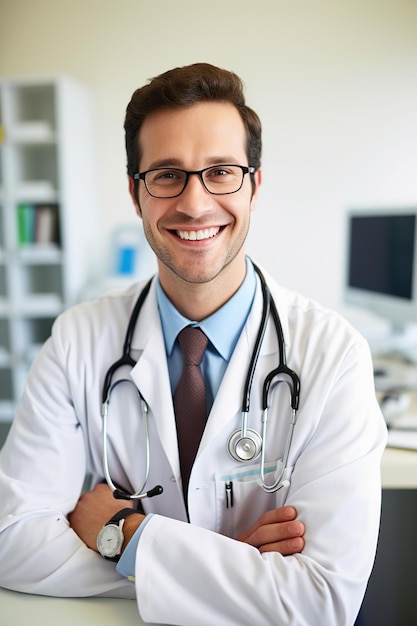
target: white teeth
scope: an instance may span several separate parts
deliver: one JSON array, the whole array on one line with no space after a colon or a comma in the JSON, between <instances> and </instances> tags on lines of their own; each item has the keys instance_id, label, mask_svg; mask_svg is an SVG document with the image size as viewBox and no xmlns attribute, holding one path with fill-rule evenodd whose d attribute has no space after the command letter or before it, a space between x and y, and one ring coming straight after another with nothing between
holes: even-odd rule
<instances>
[{"instance_id":1,"label":"white teeth","mask_svg":"<svg viewBox=\"0 0 417 626\"><path fill-rule=\"evenodd\" d=\"M215 227L196 231L177 231L177 235L182 239L187 240L202 240L214 237L218 233L220 229L219 227Z\"/></svg>"}]
</instances>

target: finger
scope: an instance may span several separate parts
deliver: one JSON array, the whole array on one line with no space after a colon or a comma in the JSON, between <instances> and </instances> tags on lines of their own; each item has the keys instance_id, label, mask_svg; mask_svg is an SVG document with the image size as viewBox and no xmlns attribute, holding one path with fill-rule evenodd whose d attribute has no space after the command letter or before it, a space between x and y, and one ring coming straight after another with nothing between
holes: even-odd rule
<instances>
[{"instance_id":1,"label":"finger","mask_svg":"<svg viewBox=\"0 0 417 626\"><path fill-rule=\"evenodd\" d=\"M286 506L268 511L259 518L251 528L241 534L237 539L241 541L246 541L251 536L260 528L267 525L290 521L296 519L297 513L296 509L292 506Z\"/></svg>"},{"instance_id":2,"label":"finger","mask_svg":"<svg viewBox=\"0 0 417 626\"><path fill-rule=\"evenodd\" d=\"M250 535L246 538L246 542L255 547L260 548L261 546L301 537L304 533L304 525L299 521L295 520L290 522L281 522L277 524L269 524L259 527Z\"/></svg>"},{"instance_id":3,"label":"finger","mask_svg":"<svg viewBox=\"0 0 417 626\"><path fill-rule=\"evenodd\" d=\"M292 521L287 523L283 522L278 524L271 524L258 528L249 539L252 544L259 548L260 546L300 537L304 535L304 525L298 521Z\"/></svg>"},{"instance_id":4,"label":"finger","mask_svg":"<svg viewBox=\"0 0 417 626\"><path fill-rule=\"evenodd\" d=\"M302 537L298 537L278 542L271 543L258 547L260 553L273 552L278 552L284 556L290 556L294 554L299 553L304 549L305 543L304 539Z\"/></svg>"}]
</instances>

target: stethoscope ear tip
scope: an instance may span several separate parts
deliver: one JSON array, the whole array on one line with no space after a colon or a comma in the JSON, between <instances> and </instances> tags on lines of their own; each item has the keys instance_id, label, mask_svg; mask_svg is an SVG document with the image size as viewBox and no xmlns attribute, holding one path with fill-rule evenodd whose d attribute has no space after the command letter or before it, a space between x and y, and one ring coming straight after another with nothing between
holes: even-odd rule
<instances>
[{"instance_id":1,"label":"stethoscope ear tip","mask_svg":"<svg viewBox=\"0 0 417 626\"><path fill-rule=\"evenodd\" d=\"M113 490L113 498L120 500L136 500L153 497L159 495L163 494L163 487L160 485L156 485L155 487L146 492L138 494L129 494L118 489Z\"/></svg>"},{"instance_id":2,"label":"stethoscope ear tip","mask_svg":"<svg viewBox=\"0 0 417 626\"><path fill-rule=\"evenodd\" d=\"M130 494L128 494L117 489L116 488L113 492L113 497L118 500L130 500L131 498Z\"/></svg>"}]
</instances>

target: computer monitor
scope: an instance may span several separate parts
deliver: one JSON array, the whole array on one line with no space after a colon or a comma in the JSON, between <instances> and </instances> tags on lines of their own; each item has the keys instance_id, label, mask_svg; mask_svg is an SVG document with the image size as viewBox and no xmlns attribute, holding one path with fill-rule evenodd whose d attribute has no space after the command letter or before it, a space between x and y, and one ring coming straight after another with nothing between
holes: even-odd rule
<instances>
[{"instance_id":1,"label":"computer monitor","mask_svg":"<svg viewBox=\"0 0 417 626\"><path fill-rule=\"evenodd\" d=\"M356 210L348 212L347 227L346 273L344 289L345 303L370 311L391 323L393 331L403 330L408 324L417 322L417 209L397 208L393 209Z\"/></svg>"}]
</instances>

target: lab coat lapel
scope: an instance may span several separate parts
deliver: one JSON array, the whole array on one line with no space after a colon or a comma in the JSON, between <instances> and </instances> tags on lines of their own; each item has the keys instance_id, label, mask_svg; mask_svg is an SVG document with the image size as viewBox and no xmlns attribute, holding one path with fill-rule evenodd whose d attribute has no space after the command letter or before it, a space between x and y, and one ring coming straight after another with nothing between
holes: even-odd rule
<instances>
[{"instance_id":1,"label":"lab coat lapel","mask_svg":"<svg viewBox=\"0 0 417 626\"><path fill-rule=\"evenodd\" d=\"M137 360L137 364L132 371L131 376L148 405L151 419L155 420L156 426L161 443L176 476L180 473L175 422L165 348L159 313L157 305L155 285L154 280L141 312L132 339L132 352Z\"/></svg>"}]
</instances>

